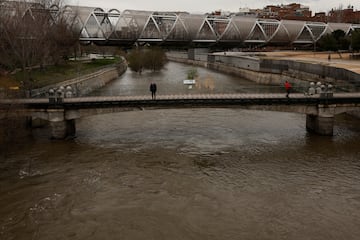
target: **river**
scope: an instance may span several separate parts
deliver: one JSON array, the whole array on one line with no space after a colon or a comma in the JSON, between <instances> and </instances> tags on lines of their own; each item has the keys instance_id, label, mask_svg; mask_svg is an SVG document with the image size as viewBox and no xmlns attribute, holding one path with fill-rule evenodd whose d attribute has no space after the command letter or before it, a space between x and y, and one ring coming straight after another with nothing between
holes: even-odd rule
<instances>
[{"instance_id":1,"label":"river","mask_svg":"<svg viewBox=\"0 0 360 240\"><path fill-rule=\"evenodd\" d=\"M333 137L312 135L305 131L305 116L300 114L245 110L238 108L201 108L197 109L178 109L142 110L87 117L76 122L77 135L75 139L63 141L49 140L47 129L36 129L31 136L25 136L2 148L0 168L0 240L21 239L155 239L227 239L300 239L328 240L333 239L360 239L360 120L345 115L337 116ZM138 95L149 94L148 83L156 81L160 94L203 92L243 92L244 85L251 86L255 84L233 77L198 67L198 72L204 83L190 89L181 83L189 66L170 62L164 72L136 74L129 70L110 85L99 91L94 95ZM270 87L265 91L274 91L275 87Z\"/></svg>"}]
</instances>

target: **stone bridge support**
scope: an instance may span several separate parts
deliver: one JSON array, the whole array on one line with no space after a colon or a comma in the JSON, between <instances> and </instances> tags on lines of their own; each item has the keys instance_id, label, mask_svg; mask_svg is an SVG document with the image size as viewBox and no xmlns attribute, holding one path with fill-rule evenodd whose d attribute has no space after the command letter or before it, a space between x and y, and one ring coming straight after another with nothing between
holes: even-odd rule
<instances>
[{"instance_id":1,"label":"stone bridge support","mask_svg":"<svg viewBox=\"0 0 360 240\"><path fill-rule=\"evenodd\" d=\"M54 139L64 139L68 137L71 137L75 136L76 132L76 122L75 120L81 116L77 110L52 109L47 110L48 115L48 119L46 119L50 122L51 134L51 138Z\"/></svg>"},{"instance_id":2,"label":"stone bridge support","mask_svg":"<svg viewBox=\"0 0 360 240\"><path fill-rule=\"evenodd\" d=\"M306 121L306 128L309 132L313 132L321 135L325 135L332 136L333 134L334 119L336 106L334 105L319 105L317 114L307 114Z\"/></svg>"}]
</instances>

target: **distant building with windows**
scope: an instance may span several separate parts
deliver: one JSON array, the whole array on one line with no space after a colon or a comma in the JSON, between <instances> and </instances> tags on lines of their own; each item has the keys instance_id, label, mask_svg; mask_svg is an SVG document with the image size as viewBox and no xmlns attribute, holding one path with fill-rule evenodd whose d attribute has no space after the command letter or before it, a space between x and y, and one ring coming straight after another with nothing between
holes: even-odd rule
<instances>
[{"instance_id":1,"label":"distant building with windows","mask_svg":"<svg viewBox=\"0 0 360 240\"><path fill-rule=\"evenodd\" d=\"M243 16L254 17L258 17L258 15L259 9L242 8L239 8L239 11L234 15L237 16Z\"/></svg>"},{"instance_id":2,"label":"distant building with windows","mask_svg":"<svg viewBox=\"0 0 360 240\"><path fill-rule=\"evenodd\" d=\"M319 13L315 13L315 14L311 19L311 21L318 22L327 22L327 16L325 12L317 12Z\"/></svg>"},{"instance_id":3,"label":"distant building with windows","mask_svg":"<svg viewBox=\"0 0 360 240\"><path fill-rule=\"evenodd\" d=\"M287 5L269 5L265 7L257 12L257 17L262 18L282 20L298 20L303 21L326 22L351 23L355 23L360 24L360 11L354 11L353 6L349 6L344 9L333 9L327 14L324 12L315 13L312 17L312 12L309 7L296 3L292 3Z\"/></svg>"},{"instance_id":4,"label":"distant building with windows","mask_svg":"<svg viewBox=\"0 0 360 240\"><path fill-rule=\"evenodd\" d=\"M311 18L312 13L309 8L309 7L296 3L292 3L287 5L280 4L282 5L267 5L259 15L260 18L267 18L278 19L278 20L282 19L297 20L301 20L309 18Z\"/></svg>"},{"instance_id":5,"label":"distant building with windows","mask_svg":"<svg viewBox=\"0 0 360 240\"><path fill-rule=\"evenodd\" d=\"M333 22L352 23L360 23L360 11L354 11L353 6L348 6L348 8L344 9L332 9L329 13L327 17L327 21L329 22Z\"/></svg>"},{"instance_id":6,"label":"distant building with windows","mask_svg":"<svg viewBox=\"0 0 360 240\"><path fill-rule=\"evenodd\" d=\"M354 10L354 6L349 6L344 9L331 9L328 13L324 12L319 12L312 15L312 12L309 7L298 3L293 3L286 5L283 4L279 5L268 5L262 9L251 9L246 7L242 8L239 8L238 12L234 13L226 11L218 10L210 14L216 16L245 16L249 17L269 19L284 20L293 20L315 22L322 22L326 23L330 22L337 23L347 23L360 24L360 11Z\"/></svg>"}]
</instances>

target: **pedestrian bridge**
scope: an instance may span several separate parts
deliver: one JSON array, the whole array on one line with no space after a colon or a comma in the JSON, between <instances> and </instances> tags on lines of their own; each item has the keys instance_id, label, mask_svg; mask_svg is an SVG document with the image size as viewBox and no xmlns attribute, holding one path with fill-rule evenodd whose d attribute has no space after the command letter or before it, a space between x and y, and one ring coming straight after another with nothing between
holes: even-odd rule
<instances>
[{"instance_id":1,"label":"pedestrian bridge","mask_svg":"<svg viewBox=\"0 0 360 240\"><path fill-rule=\"evenodd\" d=\"M326 93L319 95L308 96L300 93L293 93L290 98L286 98L284 94L275 93L261 94L244 93L242 94L214 94L180 95L164 95L158 96L156 100L152 100L150 96L116 96L94 97L62 98L18 99L0 99L0 118L15 116L30 116L34 119L41 119L49 121L52 131L52 137L58 139L62 139L75 134L76 130L75 124L75 120L87 116L133 110L149 110L163 108L209 108L213 107L230 108L241 108L272 111L289 112L301 113L306 115L306 128L310 131L323 135L333 135L333 130L334 116L342 113L354 111L360 111L360 93Z\"/></svg>"},{"instance_id":2,"label":"pedestrian bridge","mask_svg":"<svg viewBox=\"0 0 360 240\"><path fill-rule=\"evenodd\" d=\"M78 24L80 31L80 40L84 43L88 43L92 42L104 45L111 44L122 45L126 44L131 45L135 43L144 43L168 45L212 45L216 44L222 46L230 45L235 46L241 46L245 44L279 44L283 45L296 44L313 44L319 40L322 36L337 30L341 30L347 35L351 35L351 32L360 28L360 24L332 23L312 22L288 20L262 19L258 19L254 17L240 16L220 16L205 14L191 14L184 12L169 12L149 11L127 10L121 11L114 9L106 11L101 8L94 8L79 6L67 6L66 11L70 14L77 14Z\"/></svg>"},{"instance_id":3,"label":"pedestrian bridge","mask_svg":"<svg viewBox=\"0 0 360 240\"><path fill-rule=\"evenodd\" d=\"M323 36L340 29L347 35L360 28L360 24L331 23L267 19L234 15L222 16L207 14L191 14L187 12L169 12L151 11L125 10L121 11L115 8L104 10L101 6L97 8L84 6L73 6L69 5L63 6L53 5L44 11L42 4L24 4L23 11L23 16L31 16L35 21L39 13L45 13L45 17L50 17L50 21L65 21L73 22L81 42L85 44L94 43L101 45L115 45L130 46L134 44L145 44L178 45L211 46L215 44L219 46L239 46L261 44L288 45L295 44L314 44ZM0 1L0 9L5 9L10 12L17 6L15 1ZM121 7L121 1L118 6Z\"/></svg>"}]
</instances>

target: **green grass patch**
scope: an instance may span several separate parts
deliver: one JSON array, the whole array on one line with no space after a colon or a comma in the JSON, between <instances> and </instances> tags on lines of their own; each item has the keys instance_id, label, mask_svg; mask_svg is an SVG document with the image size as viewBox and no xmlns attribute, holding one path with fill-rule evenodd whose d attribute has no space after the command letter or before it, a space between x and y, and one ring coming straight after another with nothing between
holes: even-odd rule
<instances>
[{"instance_id":1,"label":"green grass patch","mask_svg":"<svg viewBox=\"0 0 360 240\"><path fill-rule=\"evenodd\" d=\"M107 66L108 66L120 63L121 58L115 58L113 59L96 59L85 61L68 61L63 64L48 66L42 68L32 69L31 73L27 72L25 74L21 71L16 73L14 77L17 82L26 82L22 79L29 79L29 75L31 78L30 85L31 83L31 88L38 88L53 84L82 76L90 73L95 72Z\"/></svg>"}]
</instances>

